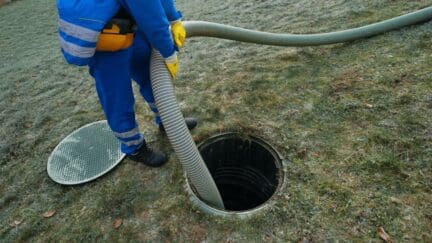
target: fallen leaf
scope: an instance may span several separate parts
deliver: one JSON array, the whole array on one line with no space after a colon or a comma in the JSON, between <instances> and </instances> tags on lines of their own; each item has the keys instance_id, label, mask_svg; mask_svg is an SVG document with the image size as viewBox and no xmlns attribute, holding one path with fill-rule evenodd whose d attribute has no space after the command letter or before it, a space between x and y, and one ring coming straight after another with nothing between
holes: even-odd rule
<instances>
[{"instance_id":1,"label":"fallen leaf","mask_svg":"<svg viewBox=\"0 0 432 243\"><path fill-rule=\"evenodd\" d=\"M55 210L52 210L45 212L43 215L44 218L49 218L53 216L54 214L55 216L56 211Z\"/></svg>"},{"instance_id":2,"label":"fallen leaf","mask_svg":"<svg viewBox=\"0 0 432 243\"><path fill-rule=\"evenodd\" d=\"M301 243L307 243L310 241L304 237L296 242Z\"/></svg>"},{"instance_id":3,"label":"fallen leaf","mask_svg":"<svg viewBox=\"0 0 432 243\"><path fill-rule=\"evenodd\" d=\"M11 227L15 227L21 224L23 222L20 220L14 220L10 225Z\"/></svg>"},{"instance_id":4,"label":"fallen leaf","mask_svg":"<svg viewBox=\"0 0 432 243\"><path fill-rule=\"evenodd\" d=\"M206 229L200 225L196 225L192 227L191 236L192 239L194 239L194 242L204 242L205 240L206 233Z\"/></svg>"},{"instance_id":5,"label":"fallen leaf","mask_svg":"<svg viewBox=\"0 0 432 243\"><path fill-rule=\"evenodd\" d=\"M387 243L393 243L393 242L390 237L385 231L383 227L379 227L377 231L378 236L384 241Z\"/></svg>"},{"instance_id":6,"label":"fallen leaf","mask_svg":"<svg viewBox=\"0 0 432 243\"><path fill-rule=\"evenodd\" d=\"M123 223L122 219L116 219L113 224L113 227L116 229L118 229L122 224Z\"/></svg>"},{"instance_id":7,"label":"fallen leaf","mask_svg":"<svg viewBox=\"0 0 432 243\"><path fill-rule=\"evenodd\" d=\"M270 235L266 235L265 238L265 242L268 243L272 243L273 241L273 237Z\"/></svg>"},{"instance_id":8,"label":"fallen leaf","mask_svg":"<svg viewBox=\"0 0 432 243\"><path fill-rule=\"evenodd\" d=\"M402 201L399 199L395 197L390 197L390 201L397 204L402 204Z\"/></svg>"}]
</instances>

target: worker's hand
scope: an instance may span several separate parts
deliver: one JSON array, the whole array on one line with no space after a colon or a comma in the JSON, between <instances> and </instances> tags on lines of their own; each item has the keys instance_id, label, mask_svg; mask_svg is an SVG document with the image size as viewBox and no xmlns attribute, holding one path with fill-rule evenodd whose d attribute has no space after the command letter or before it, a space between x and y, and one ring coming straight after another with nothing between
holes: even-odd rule
<instances>
[{"instance_id":1,"label":"worker's hand","mask_svg":"<svg viewBox=\"0 0 432 243\"><path fill-rule=\"evenodd\" d=\"M170 74L173 80L176 76L179 68L178 58L176 52L174 52L174 54L167 58L165 58L165 63Z\"/></svg>"},{"instance_id":2,"label":"worker's hand","mask_svg":"<svg viewBox=\"0 0 432 243\"><path fill-rule=\"evenodd\" d=\"M186 38L186 31L181 21L179 20L171 24L171 30L173 39L175 44L178 48L182 48L184 45Z\"/></svg>"}]
</instances>

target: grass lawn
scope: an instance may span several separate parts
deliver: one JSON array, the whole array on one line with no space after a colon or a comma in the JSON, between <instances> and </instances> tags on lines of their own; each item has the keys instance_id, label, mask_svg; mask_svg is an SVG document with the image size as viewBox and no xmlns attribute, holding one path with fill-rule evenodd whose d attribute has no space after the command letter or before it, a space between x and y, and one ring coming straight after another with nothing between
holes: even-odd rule
<instances>
[{"instance_id":1,"label":"grass lawn","mask_svg":"<svg viewBox=\"0 0 432 243\"><path fill-rule=\"evenodd\" d=\"M46 172L46 162L52 150L68 134L87 123L104 119L96 94L94 84L86 69L67 66L60 55L57 38L55 0L19 0L0 7L0 242L19 241L120 241L265 242L342 240L378 241L377 229L382 226L394 241L432 242L432 21L379 36L349 43L317 47L293 48L265 46L206 38L189 39L180 56L181 72L175 83L177 96L184 113L199 118L200 124L193 134L197 142L220 131L244 131L267 139L283 155L287 173L287 183L270 208L247 219L221 218L205 214L190 203L181 166L166 138L160 135L152 122L152 114L136 91L137 118L150 144L169 154L171 160L161 169L151 169L126 159L114 171L92 183L74 187L61 186L51 181ZM432 0L407 1L403 0L327 0L221 1L178 0L177 5L187 20L204 20L264 31L283 33L316 33L356 27L397 16L432 5ZM119 228L113 226L120 218L123 222Z\"/></svg>"}]
</instances>

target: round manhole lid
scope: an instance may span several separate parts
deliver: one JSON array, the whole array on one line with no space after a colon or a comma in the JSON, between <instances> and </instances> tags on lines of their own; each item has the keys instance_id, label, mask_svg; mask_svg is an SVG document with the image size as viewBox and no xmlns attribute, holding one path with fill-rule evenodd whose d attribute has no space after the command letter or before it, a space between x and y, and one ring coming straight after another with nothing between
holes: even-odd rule
<instances>
[{"instance_id":1,"label":"round manhole lid","mask_svg":"<svg viewBox=\"0 0 432 243\"><path fill-rule=\"evenodd\" d=\"M67 185L73 185L85 183L98 178L107 173L120 163L125 156L120 150L120 143L112 133L106 121L99 121L84 126L71 133L58 144L49 157L47 167L48 174L51 179L60 184Z\"/></svg>"}]
</instances>

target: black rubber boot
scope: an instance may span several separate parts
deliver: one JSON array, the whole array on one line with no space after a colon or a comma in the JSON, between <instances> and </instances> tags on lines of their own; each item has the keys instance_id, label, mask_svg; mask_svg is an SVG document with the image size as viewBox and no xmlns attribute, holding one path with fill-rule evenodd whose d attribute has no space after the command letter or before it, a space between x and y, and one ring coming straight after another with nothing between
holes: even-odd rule
<instances>
[{"instance_id":1,"label":"black rubber boot","mask_svg":"<svg viewBox=\"0 0 432 243\"><path fill-rule=\"evenodd\" d=\"M142 146L139 148L135 154L131 154L127 156L130 159L137 162L142 163L148 166L153 167L159 167L161 166L168 161L168 160L167 156L162 153L158 151L154 151L146 145L145 141Z\"/></svg>"},{"instance_id":2,"label":"black rubber boot","mask_svg":"<svg viewBox=\"0 0 432 243\"><path fill-rule=\"evenodd\" d=\"M190 130L194 129L197 125L198 124L197 119L190 117L186 117L185 120L185 122L189 130ZM161 123L159 126L159 131L164 133L165 131L164 127Z\"/></svg>"}]
</instances>

